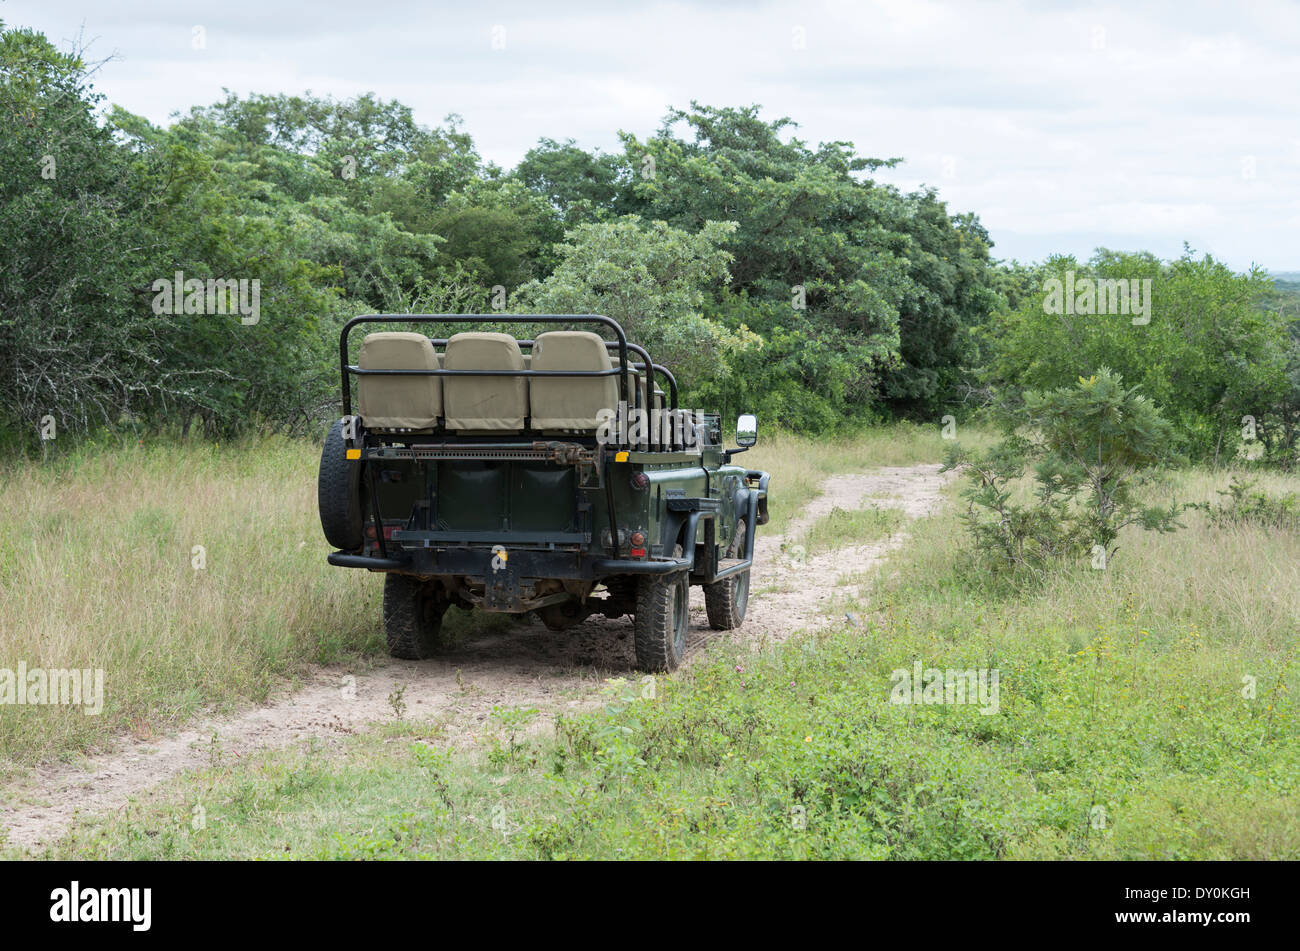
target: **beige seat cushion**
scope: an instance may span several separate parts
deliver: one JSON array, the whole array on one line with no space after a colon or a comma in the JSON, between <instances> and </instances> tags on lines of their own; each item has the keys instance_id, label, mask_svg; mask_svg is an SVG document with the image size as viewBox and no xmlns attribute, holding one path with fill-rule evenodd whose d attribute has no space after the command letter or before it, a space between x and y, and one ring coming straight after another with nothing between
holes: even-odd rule
<instances>
[{"instance_id":1,"label":"beige seat cushion","mask_svg":"<svg viewBox=\"0 0 1300 951\"><path fill-rule=\"evenodd\" d=\"M528 412L528 393L525 378L521 376L479 377L444 377L444 414L448 429L469 430L523 430ZM451 370L523 370L524 362L517 340L508 334L476 332L456 334L447 342L443 368Z\"/></svg>"},{"instance_id":2,"label":"beige seat cushion","mask_svg":"<svg viewBox=\"0 0 1300 951\"><path fill-rule=\"evenodd\" d=\"M634 408L637 406L646 406L650 405L649 393L644 369L636 369L634 372L633 381L636 388L636 392L630 400L630 408Z\"/></svg>"},{"instance_id":3,"label":"beige seat cushion","mask_svg":"<svg viewBox=\"0 0 1300 951\"><path fill-rule=\"evenodd\" d=\"M372 429L426 429L434 427L442 411L442 383L438 376L363 376L358 377L359 411L363 424ZM363 369L440 369L439 358L430 340L422 334L410 332L378 332L365 336L360 350L358 366Z\"/></svg>"},{"instance_id":4,"label":"beige seat cushion","mask_svg":"<svg viewBox=\"0 0 1300 951\"><path fill-rule=\"evenodd\" d=\"M570 377L543 378L534 377L529 380L533 427L537 429L594 430L599 424L599 411L605 409L612 413L618 408L618 386L615 375L594 378ZM553 331L539 335L534 343L531 366L533 370L579 370L598 371L609 370L613 366L604 341L599 335L586 331Z\"/></svg>"},{"instance_id":5,"label":"beige seat cushion","mask_svg":"<svg viewBox=\"0 0 1300 951\"><path fill-rule=\"evenodd\" d=\"M642 405L657 409L662 409L666 407L664 391L659 386L657 380L652 384L647 384L646 370L642 369L636 371L636 380L641 396Z\"/></svg>"},{"instance_id":6,"label":"beige seat cushion","mask_svg":"<svg viewBox=\"0 0 1300 951\"><path fill-rule=\"evenodd\" d=\"M667 406L665 392L655 383L652 387L648 387L644 370L637 370L636 381L641 398L641 405L657 410L664 410Z\"/></svg>"}]
</instances>

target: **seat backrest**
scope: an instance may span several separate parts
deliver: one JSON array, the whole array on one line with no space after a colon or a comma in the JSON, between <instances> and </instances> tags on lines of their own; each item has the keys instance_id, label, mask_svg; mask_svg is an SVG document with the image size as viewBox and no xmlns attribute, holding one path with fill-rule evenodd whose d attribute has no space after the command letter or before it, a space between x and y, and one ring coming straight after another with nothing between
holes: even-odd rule
<instances>
[{"instance_id":1,"label":"seat backrest","mask_svg":"<svg viewBox=\"0 0 1300 951\"><path fill-rule=\"evenodd\" d=\"M599 411L617 412L619 393L616 375L600 377L530 377L529 382L533 428L548 430L595 430L600 422ZM568 370L605 371L613 368L605 342L599 335L588 331L551 331L539 335L534 342L531 366L533 370Z\"/></svg>"},{"instance_id":2,"label":"seat backrest","mask_svg":"<svg viewBox=\"0 0 1300 951\"><path fill-rule=\"evenodd\" d=\"M666 408L666 400L664 392L657 384L648 384L645 368L636 370L636 382L637 390L640 395L640 405L656 413L649 425L653 427L661 427L656 431L662 434L660 438L667 439L667 425L666 416L662 413Z\"/></svg>"},{"instance_id":3,"label":"seat backrest","mask_svg":"<svg viewBox=\"0 0 1300 951\"><path fill-rule=\"evenodd\" d=\"M360 375L358 380L359 414L364 425L373 429L432 429L442 413L442 383L438 376L372 376ZM410 332L377 332L365 336L360 350L358 364L360 369L440 369L440 361L431 341L422 334Z\"/></svg>"},{"instance_id":4,"label":"seat backrest","mask_svg":"<svg viewBox=\"0 0 1300 951\"><path fill-rule=\"evenodd\" d=\"M446 428L462 430L522 430L529 412L527 384L523 376L448 376L444 378L443 402ZM523 370L525 364L516 338L504 333L473 332L456 334L448 340L443 360L444 368L450 370Z\"/></svg>"},{"instance_id":5,"label":"seat backrest","mask_svg":"<svg viewBox=\"0 0 1300 951\"><path fill-rule=\"evenodd\" d=\"M642 404L656 410L662 410L666 408L666 399L664 391L659 386L657 381L648 385L645 370L638 370L636 374L636 382L641 395Z\"/></svg>"}]
</instances>

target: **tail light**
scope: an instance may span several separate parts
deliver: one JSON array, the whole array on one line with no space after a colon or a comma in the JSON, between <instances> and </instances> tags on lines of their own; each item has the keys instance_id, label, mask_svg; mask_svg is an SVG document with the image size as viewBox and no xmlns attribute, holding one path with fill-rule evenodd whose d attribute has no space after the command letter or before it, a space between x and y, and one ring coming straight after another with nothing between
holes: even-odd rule
<instances>
[{"instance_id":1,"label":"tail light","mask_svg":"<svg viewBox=\"0 0 1300 951\"><path fill-rule=\"evenodd\" d=\"M630 477L630 483L633 489L641 491L645 490L650 485L650 480L647 474L641 471L636 471Z\"/></svg>"}]
</instances>

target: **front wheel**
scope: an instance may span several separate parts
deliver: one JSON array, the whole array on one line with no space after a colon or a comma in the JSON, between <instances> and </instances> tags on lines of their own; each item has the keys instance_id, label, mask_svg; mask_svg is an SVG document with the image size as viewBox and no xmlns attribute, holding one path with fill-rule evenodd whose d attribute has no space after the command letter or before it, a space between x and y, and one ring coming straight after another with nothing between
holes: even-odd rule
<instances>
[{"instance_id":1,"label":"front wheel","mask_svg":"<svg viewBox=\"0 0 1300 951\"><path fill-rule=\"evenodd\" d=\"M745 616L749 591L750 571L747 569L741 573L711 584L704 585L706 613L711 628L715 630L731 630L741 626ZM731 558L744 556L747 526L744 520L737 522L737 531L729 553Z\"/></svg>"},{"instance_id":2,"label":"front wheel","mask_svg":"<svg viewBox=\"0 0 1300 951\"><path fill-rule=\"evenodd\" d=\"M638 583L636 609L634 617L635 649L638 668L646 672L668 672L678 668L685 654L689 607L689 572L682 571L666 575L643 576Z\"/></svg>"},{"instance_id":3,"label":"front wheel","mask_svg":"<svg viewBox=\"0 0 1300 951\"><path fill-rule=\"evenodd\" d=\"M383 626L389 653L394 658L416 660L432 657L446 646L442 631L442 618L449 604L437 586L421 579L402 574L390 573L386 575L383 599Z\"/></svg>"}]
</instances>

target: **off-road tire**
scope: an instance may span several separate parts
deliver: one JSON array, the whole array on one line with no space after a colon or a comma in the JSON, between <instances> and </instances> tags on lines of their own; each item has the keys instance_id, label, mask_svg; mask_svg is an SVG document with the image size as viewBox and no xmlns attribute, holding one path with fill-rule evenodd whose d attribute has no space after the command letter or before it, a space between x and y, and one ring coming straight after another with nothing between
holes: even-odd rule
<instances>
[{"instance_id":1,"label":"off-road tire","mask_svg":"<svg viewBox=\"0 0 1300 951\"><path fill-rule=\"evenodd\" d=\"M447 647L442 632L442 620L448 604L436 587L421 579L406 575L391 573L386 575L383 599L383 627L389 653L394 658L413 660L428 659Z\"/></svg>"},{"instance_id":2,"label":"off-road tire","mask_svg":"<svg viewBox=\"0 0 1300 951\"><path fill-rule=\"evenodd\" d=\"M685 570L666 575L648 575L639 579L634 619L635 649L638 670L650 673L668 672L677 668L685 655L689 610L689 573Z\"/></svg>"},{"instance_id":3,"label":"off-road tire","mask_svg":"<svg viewBox=\"0 0 1300 951\"><path fill-rule=\"evenodd\" d=\"M704 585L705 606L709 625L713 630L732 630L742 625L745 616L749 592L750 573L748 569L741 573L711 584ZM744 552L747 528L744 519L737 521L736 533L727 556L733 558L738 557Z\"/></svg>"},{"instance_id":4,"label":"off-road tire","mask_svg":"<svg viewBox=\"0 0 1300 951\"><path fill-rule=\"evenodd\" d=\"M318 507L322 528L327 541L337 549L350 552L360 549L363 542L363 524L360 500L361 464L346 458L346 444L343 434L343 419L334 423L326 437L322 451L318 479Z\"/></svg>"}]
</instances>

